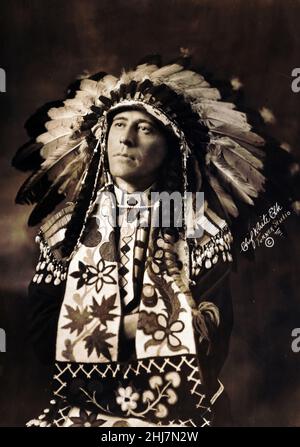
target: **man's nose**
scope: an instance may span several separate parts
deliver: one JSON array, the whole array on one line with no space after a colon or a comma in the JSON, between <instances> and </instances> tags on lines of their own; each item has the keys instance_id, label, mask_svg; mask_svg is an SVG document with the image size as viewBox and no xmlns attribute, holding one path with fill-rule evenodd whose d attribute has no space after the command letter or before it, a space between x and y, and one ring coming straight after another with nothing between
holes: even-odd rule
<instances>
[{"instance_id":1,"label":"man's nose","mask_svg":"<svg viewBox=\"0 0 300 447\"><path fill-rule=\"evenodd\" d=\"M135 130L133 126L129 126L125 128L123 133L120 138L120 143L130 147L134 146L136 141L136 134Z\"/></svg>"}]
</instances>

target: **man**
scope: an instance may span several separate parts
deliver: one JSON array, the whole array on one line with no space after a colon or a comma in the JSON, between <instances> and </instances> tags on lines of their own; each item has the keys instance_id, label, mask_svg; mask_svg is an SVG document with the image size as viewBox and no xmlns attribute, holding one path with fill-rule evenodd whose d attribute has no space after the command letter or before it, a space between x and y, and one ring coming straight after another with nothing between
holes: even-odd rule
<instances>
[{"instance_id":1,"label":"man","mask_svg":"<svg viewBox=\"0 0 300 447\"><path fill-rule=\"evenodd\" d=\"M32 155L37 149L44 160L39 169L22 187L17 198L19 202L30 201L38 203L30 218L31 225L51 211L63 195L73 200L74 204L68 205L43 225L38 237L42 253L29 292L32 316L31 333L38 355L45 361L55 360L53 388L54 398L41 416L29 424L43 426L145 426L150 425L199 426L229 424L222 418L223 386L217 378L227 355L232 322L232 311L228 280L231 259L230 246L232 239L227 223L227 213L237 215L235 200L225 190L225 186L250 205L265 181L260 171L259 149L250 145L262 145L262 140L251 132L243 114L232 110L232 105L217 102L219 93L208 85L200 75L188 70L180 63L160 68L148 61L117 79L110 76L83 81L74 99L65 100L63 107L49 110L48 132L37 138L38 148L17 154L14 165L33 162ZM153 193L179 193L184 200L190 192L194 200L200 191L204 191L205 203L197 217L197 224L204 232L190 237L188 215L183 205L183 221L178 224L175 206L170 213L171 220L166 226L161 218L165 207L164 200L152 200ZM236 161L242 174L237 174L227 160ZM223 135L218 121L228 122ZM242 181L247 169L250 174L246 184Z\"/></svg>"}]
</instances>

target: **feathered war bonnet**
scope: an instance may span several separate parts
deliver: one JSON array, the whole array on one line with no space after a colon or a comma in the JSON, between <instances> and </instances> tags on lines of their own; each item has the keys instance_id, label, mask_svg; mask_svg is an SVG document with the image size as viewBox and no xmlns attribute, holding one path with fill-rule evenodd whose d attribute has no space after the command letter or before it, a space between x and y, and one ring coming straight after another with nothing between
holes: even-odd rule
<instances>
[{"instance_id":1,"label":"feathered war bonnet","mask_svg":"<svg viewBox=\"0 0 300 447\"><path fill-rule=\"evenodd\" d=\"M203 76L187 68L189 58L184 58L162 67L157 57L144 59L134 70L123 72L119 78L103 73L81 81L73 98L66 99L61 107L50 108L47 113L46 132L39 135L34 142L19 149L13 160L13 165L22 171L33 170L31 175L20 188L15 201L21 204L36 204L29 218L29 225L36 225L52 211L64 198L75 203L74 211L67 228L64 247L65 257L73 252L83 233L85 224L100 185L106 182L104 165L108 124L108 116L119 108L140 106L172 132L178 140L182 163L183 191L187 190L190 184L217 200L224 215L236 217L238 213L238 205L241 201L253 206L253 200L263 191L265 179L263 174L264 140L252 131L246 115L236 110L234 104L222 101L219 90L210 86ZM187 162L193 165L192 174L194 178L188 178Z\"/></svg>"}]
</instances>

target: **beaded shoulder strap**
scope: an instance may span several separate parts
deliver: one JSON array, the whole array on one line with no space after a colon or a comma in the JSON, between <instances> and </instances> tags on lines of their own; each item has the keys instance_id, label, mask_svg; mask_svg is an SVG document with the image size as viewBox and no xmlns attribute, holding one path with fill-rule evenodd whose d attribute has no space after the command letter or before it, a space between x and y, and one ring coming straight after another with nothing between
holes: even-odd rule
<instances>
[{"instance_id":1,"label":"beaded shoulder strap","mask_svg":"<svg viewBox=\"0 0 300 447\"><path fill-rule=\"evenodd\" d=\"M204 232L202 237L194 240L192 245L191 254L191 270L192 278L195 278L203 269L208 270L221 259L224 262L232 262L233 259L231 253L231 245L233 241L232 235L226 222L215 213L207 206L204 214L200 221Z\"/></svg>"},{"instance_id":2,"label":"beaded shoulder strap","mask_svg":"<svg viewBox=\"0 0 300 447\"><path fill-rule=\"evenodd\" d=\"M40 256L36 268L36 272L33 278L33 282L38 284L42 282L49 284L59 285L62 281L66 279L66 274L68 261L62 257L61 250L62 242L65 236L66 227L72 216L75 204L70 204L57 213L45 223L42 226L36 238L36 242L40 245Z\"/></svg>"}]
</instances>

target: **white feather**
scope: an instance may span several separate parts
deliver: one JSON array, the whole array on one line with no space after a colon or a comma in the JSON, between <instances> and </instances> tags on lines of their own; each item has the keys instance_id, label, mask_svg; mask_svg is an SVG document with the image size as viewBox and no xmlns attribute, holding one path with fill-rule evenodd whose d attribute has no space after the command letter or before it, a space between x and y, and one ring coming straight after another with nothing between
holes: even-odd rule
<instances>
[{"instance_id":1,"label":"white feather","mask_svg":"<svg viewBox=\"0 0 300 447\"><path fill-rule=\"evenodd\" d=\"M139 82L149 77L152 73L158 69L158 67L154 64L142 64L138 66L137 65L136 69L131 71L125 72L121 75L119 83L120 85L125 83L129 83L132 80Z\"/></svg>"},{"instance_id":2,"label":"white feather","mask_svg":"<svg viewBox=\"0 0 300 447\"><path fill-rule=\"evenodd\" d=\"M258 146L263 146L265 142L263 138L253 132L247 132L241 131L240 127L236 127L231 125L227 125L223 125L218 127L218 128L211 131L214 135L215 134L223 136L225 135L232 138L232 139L247 143L251 145Z\"/></svg>"},{"instance_id":3,"label":"white feather","mask_svg":"<svg viewBox=\"0 0 300 447\"><path fill-rule=\"evenodd\" d=\"M105 96L109 95L110 91L114 89L117 83L118 79L115 77L111 75L107 75L97 82L97 96Z\"/></svg>"},{"instance_id":4,"label":"white feather","mask_svg":"<svg viewBox=\"0 0 300 447\"><path fill-rule=\"evenodd\" d=\"M182 90L184 91L191 88L199 88L210 87L209 83L205 81L199 81L191 83L189 79L185 79L178 81L172 81L168 79L164 81L166 85L167 85L171 88L178 90Z\"/></svg>"},{"instance_id":5,"label":"white feather","mask_svg":"<svg viewBox=\"0 0 300 447\"><path fill-rule=\"evenodd\" d=\"M50 155L51 153L55 152L58 148L59 147L67 144L70 140L70 136L68 135L67 135L55 139L45 144L44 145L40 152L41 156L45 159L47 159Z\"/></svg>"},{"instance_id":6,"label":"white feather","mask_svg":"<svg viewBox=\"0 0 300 447\"><path fill-rule=\"evenodd\" d=\"M216 118L212 117L202 117L202 121L206 124L209 129L213 131L217 131L220 127L222 128L225 124L227 127L232 126L236 129L239 129L240 132L249 132L252 128L248 123L242 122L238 122L235 120L230 119L230 117L221 119L221 117Z\"/></svg>"},{"instance_id":7,"label":"white feather","mask_svg":"<svg viewBox=\"0 0 300 447\"><path fill-rule=\"evenodd\" d=\"M51 130L56 128L61 127L69 128L74 130L80 128L80 124L82 123L84 117L78 116L75 117L58 119L53 119L49 121L45 124L45 126L47 130Z\"/></svg>"},{"instance_id":8,"label":"white feather","mask_svg":"<svg viewBox=\"0 0 300 447\"><path fill-rule=\"evenodd\" d=\"M178 81L182 81L189 82L189 85L192 86L198 83L204 82L205 78L199 74L194 72L190 70L184 70L178 73L175 73L169 76L168 80L177 82Z\"/></svg>"},{"instance_id":9,"label":"white feather","mask_svg":"<svg viewBox=\"0 0 300 447\"><path fill-rule=\"evenodd\" d=\"M47 144L61 137L68 137L69 139L69 135L73 132L69 129L64 130L64 132L56 132L56 136L49 132L46 132L40 135L36 138L36 142L39 143ZM54 130L50 132L52 132L55 133Z\"/></svg>"},{"instance_id":10,"label":"white feather","mask_svg":"<svg viewBox=\"0 0 300 447\"><path fill-rule=\"evenodd\" d=\"M250 164L234 153L229 150L225 149L223 151L223 155L228 164L240 174L244 178L245 182L249 183L257 192L263 191L263 186L265 182L265 177L256 169Z\"/></svg>"},{"instance_id":11,"label":"white feather","mask_svg":"<svg viewBox=\"0 0 300 447\"><path fill-rule=\"evenodd\" d=\"M85 106L82 101L78 98L71 98L73 99L68 99L64 101L65 106L69 107L75 111L81 113L79 114L84 115L90 112L90 110L89 106Z\"/></svg>"},{"instance_id":12,"label":"white feather","mask_svg":"<svg viewBox=\"0 0 300 447\"><path fill-rule=\"evenodd\" d=\"M223 138L218 138L217 142L221 147L231 151L232 152L246 161L254 167L259 170L263 170L263 162L246 149L233 140L227 137L221 137Z\"/></svg>"},{"instance_id":13,"label":"white feather","mask_svg":"<svg viewBox=\"0 0 300 447\"><path fill-rule=\"evenodd\" d=\"M183 66L179 64L172 64L160 68L157 70L151 73L152 74L148 77L152 80L157 80L161 78L165 78L180 72L183 70Z\"/></svg>"},{"instance_id":14,"label":"white feather","mask_svg":"<svg viewBox=\"0 0 300 447\"><path fill-rule=\"evenodd\" d=\"M211 145L209 151L207 155L207 162L208 166L211 162L214 165L217 172L218 179L220 179L223 186L225 185L226 191L234 193L235 196L249 204L253 205L253 201L250 197L257 197L258 193L256 189L251 185L245 182L245 181L238 171L237 171L230 165L226 161L219 146L215 145Z\"/></svg>"},{"instance_id":15,"label":"white feather","mask_svg":"<svg viewBox=\"0 0 300 447\"><path fill-rule=\"evenodd\" d=\"M187 89L184 93L185 96L189 98L192 102L198 102L200 98L201 99L220 99L221 97L219 90L215 88L198 88L194 89Z\"/></svg>"},{"instance_id":16,"label":"white feather","mask_svg":"<svg viewBox=\"0 0 300 447\"><path fill-rule=\"evenodd\" d=\"M215 107L219 110L223 110L221 109L228 110L232 110L236 108L235 104L223 101L222 102L209 99L204 99L198 104L199 106L206 105L214 107Z\"/></svg>"},{"instance_id":17,"label":"white feather","mask_svg":"<svg viewBox=\"0 0 300 447\"><path fill-rule=\"evenodd\" d=\"M198 114L205 119L213 118L211 119L227 122L238 123L242 124L247 123L247 118L246 114L235 110L226 109L220 107L203 104L199 103L194 109ZM220 102L215 104L221 104Z\"/></svg>"},{"instance_id":18,"label":"white feather","mask_svg":"<svg viewBox=\"0 0 300 447\"><path fill-rule=\"evenodd\" d=\"M77 111L70 107L64 106L66 107L52 108L48 111L48 116L53 119L57 120L59 119L76 117L80 116L81 118L81 114Z\"/></svg>"},{"instance_id":19,"label":"white feather","mask_svg":"<svg viewBox=\"0 0 300 447\"><path fill-rule=\"evenodd\" d=\"M83 79L80 84L80 88L81 90L86 92L93 96L97 96L97 82L93 80L87 79Z\"/></svg>"}]
</instances>

